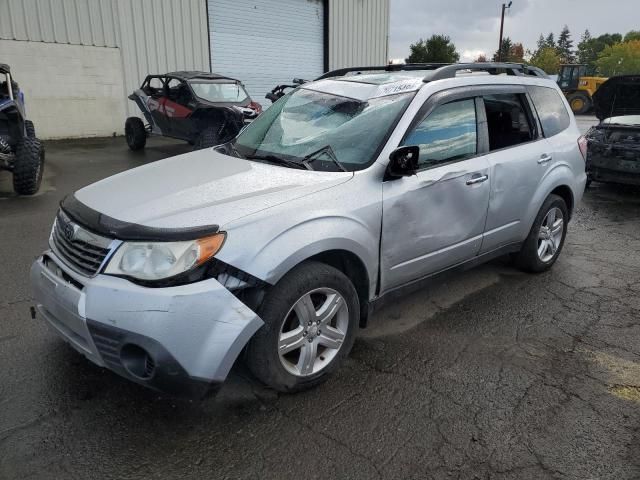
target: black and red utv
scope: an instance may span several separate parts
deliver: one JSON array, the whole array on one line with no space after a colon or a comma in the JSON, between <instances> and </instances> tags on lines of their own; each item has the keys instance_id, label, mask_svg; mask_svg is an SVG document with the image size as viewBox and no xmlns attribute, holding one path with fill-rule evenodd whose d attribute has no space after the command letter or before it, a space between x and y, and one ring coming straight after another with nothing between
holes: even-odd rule
<instances>
[{"instance_id":1,"label":"black and red utv","mask_svg":"<svg viewBox=\"0 0 640 480\"><path fill-rule=\"evenodd\" d=\"M261 105L253 101L240 81L213 73L194 71L182 71L158 75L148 75L140 87L129 96L140 108L147 122L147 126L139 117L128 117L125 124L125 134L128 146L132 151L144 148L147 136L151 134L171 137L187 141L197 149L209 147L224 143L236 136L245 124L258 116L262 110Z\"/></svg>"}]
</instances>

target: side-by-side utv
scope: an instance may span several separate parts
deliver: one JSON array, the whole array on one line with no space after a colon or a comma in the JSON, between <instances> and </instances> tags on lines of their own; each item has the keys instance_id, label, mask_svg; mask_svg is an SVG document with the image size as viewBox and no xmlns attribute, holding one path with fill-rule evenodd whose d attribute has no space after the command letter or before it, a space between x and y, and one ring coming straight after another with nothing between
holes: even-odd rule
<instances>
[{"instance_id":1,"label":"side-by-side utv","mask_svg":"<svg viewBox=\"0 0 640 480\"><path fill-rule=\"evenodd\" d=\"M11 78L10 66L0 63L0 169L12 172L13 176L13 185L15 192L21 195L34 195L39 189L42 178L44 163L44 149L41 143L36 137L33 123L25 118L24 94L20 90L18 84Z\"/></svg>"},{"instance_id":2,"label":"side-by-side utv","mask_svg":"<svg viewBox=\"0 0 640 480\"><path fill-rule=\"evenodd\" d=\"M157 75L148 75L140 87L129 96L138 106L147 122L147 126L139 117L128 117L125 124L125 135L130 150L138 150L145 147L147 136L151 134L171 137L189 142L197 149L214 146L223 143L236 136L246 123L257 117L262 111L261 105L253 101L240 81L213 73L193 71L184 71Z\"/></svg>"}]
</instances>

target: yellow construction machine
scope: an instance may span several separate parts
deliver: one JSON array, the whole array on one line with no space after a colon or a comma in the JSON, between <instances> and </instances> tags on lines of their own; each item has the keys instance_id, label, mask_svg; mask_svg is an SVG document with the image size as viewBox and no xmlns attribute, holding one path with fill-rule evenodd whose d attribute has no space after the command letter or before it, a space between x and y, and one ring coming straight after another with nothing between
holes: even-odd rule
<instances>
[{"instance_id":1,"label":"yellow construction machine","mask_svg":"<svg viewBox=\"0 0 640 480\"><path fill-rule=\"evenodd\" d=\"M564 93L575 115L576 114L586 114L592 107L592 97L595 92L608 78L588 75L587 65L581 64L565 64L560 66L560 69L557 82Z\"/></svg>"}]
</instances>

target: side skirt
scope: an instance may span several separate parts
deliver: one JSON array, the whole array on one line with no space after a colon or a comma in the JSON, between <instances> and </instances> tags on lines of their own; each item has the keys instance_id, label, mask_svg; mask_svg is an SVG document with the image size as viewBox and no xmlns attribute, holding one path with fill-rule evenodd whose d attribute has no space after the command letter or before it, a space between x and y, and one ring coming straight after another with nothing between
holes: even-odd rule
<instances>
[{"instance_id":1,"label":"side skirt","mask_svg":"<svg viewBox=\"0 0 640 480\"><path fill-rule=\"evenodd\" d=\"M464 262L451 266L444 270L437 272L428 275L392 289L375 298L369 302L369 312L367 319L377 310L390 303L394 303L400 298L412 293L429 287L435 283L458 273L466 271L479 265L508 254L517 252L521 249L522 243L518 242L504 246L492 251L484 253ZM366 326L366 322L361 322L361 327Z\"/></svg>"}]
</instances>

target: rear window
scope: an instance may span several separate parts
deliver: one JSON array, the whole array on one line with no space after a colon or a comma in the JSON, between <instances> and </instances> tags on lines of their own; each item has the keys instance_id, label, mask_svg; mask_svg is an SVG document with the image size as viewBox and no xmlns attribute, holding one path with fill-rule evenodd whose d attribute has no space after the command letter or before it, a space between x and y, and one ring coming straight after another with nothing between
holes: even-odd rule
<instances>
[{"instance_id":1,"label":"rear window","mask_svg":"<svg viewBox=\"0 0 640 480\"><path fill-rule=\"evenodd\" d=\"M540 119L545 137L551 137L561 132L570 126L570 118L564 103L557 90L552 88L533 86L529 91Z\"/></svg>"}]
</instances>

